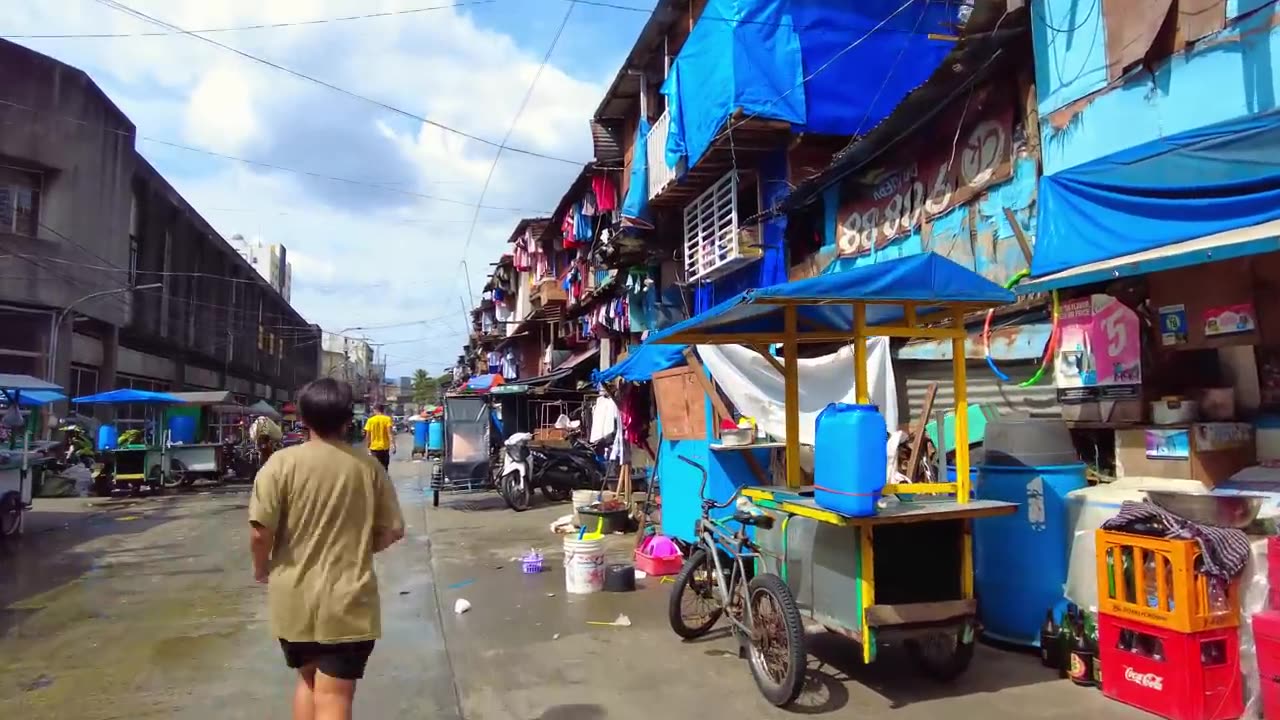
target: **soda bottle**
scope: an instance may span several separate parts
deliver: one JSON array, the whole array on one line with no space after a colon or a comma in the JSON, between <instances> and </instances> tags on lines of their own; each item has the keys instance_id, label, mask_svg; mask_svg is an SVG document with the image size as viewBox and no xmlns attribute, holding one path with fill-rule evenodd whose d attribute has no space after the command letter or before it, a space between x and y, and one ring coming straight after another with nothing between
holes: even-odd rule
<instances>
[{"instance_id":1,"label":"soda bottle","mask_svg":"<svg viewBox=\"0 0 1280 720\"><path fill-rule=\"evenodd\" d=\"M1212 612L1224 612L1228 609L1227 590L1226 582L1222 578L1215 576L1209 576L1208 581L1208 591L1210 608Z\"/></svg>"},{"instance_id":2,"label":"soda bottle","mask_svg":"<svg viewBox=\"0 0 1280 720\"><path fill-rule=\"evenodd\" d=\"M1094 685L1100 689L1102 686L1102 666L1099 649L1099 633L1096 616L1091 613L1088 617L1086 632L1086 637L1087 643L1092 654L1092 677Z\"/></svg>"},{"instance_id":3,"label":"soda bottle","mask_svg":"<svg viewBox=\"0 0 1280 720\"><path fill-rule=\"evenodd\" d=\"M1075 609L1073 605L1069 605L1060 628L1057 647L1058 651L1058 669L1060 679L1066 679L1070 677L1071 657L1073 642L1073 634Z\"/></svg>"},{"instance_id":4,"label":"soda bottle","mask_svg":"<svg viewBox=\"0 0 1280 720\"><path fill-rule=\"evenodd\" d=\"M1074 684L1084 687L1090 687L1094 685L1093 670L1093 663L1095 654L1090 648L1087 637L1086 620L1079 616L1073 629L1070 656L1069 677Z\"/></svg>"},{"instance_id":5,"label":"soda bottle","mask_svg":"<svg viewBox=\"0 0 1280 720\"><path fill-rule=\"evenodd\" d=\"M1058 668L1060 661L1058 651L1060 644L1061 627L1055 622L1053 610L1051 607L1046 613L1045 619L1040 629L1040 652L1042 664L1046 667L1054 669Z\"/></svg>"},{"instance_id":6,"label":"soda bottle","mask_svg":"<svg viewBox=\"0 0 1280 720\"><path fill-rule=\"evenodd\" d=\"M1158 608L1159 604L1156 573L1157 567L1154 553L1145 552L1146 558L1144 562L1144 587L1147 607L1152 608Z\"/></svg>"}]
</instances>

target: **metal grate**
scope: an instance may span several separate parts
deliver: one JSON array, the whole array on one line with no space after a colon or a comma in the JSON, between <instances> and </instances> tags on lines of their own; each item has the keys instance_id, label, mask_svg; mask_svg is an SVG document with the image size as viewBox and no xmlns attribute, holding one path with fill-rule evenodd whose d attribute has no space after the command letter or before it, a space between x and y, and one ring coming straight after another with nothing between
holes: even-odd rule
<instances>
[{"instance_id":1,"label":"metal grate","mask_svg":"<svg viewBox=\"0 0 1280 720\"><path fill-rule=\"evenodd\" d=\"M651 128L646 138L646 153L649 199L654 198L676 182L685 172L686 162L683 158L675 168L668 167L666 160L666 147L670 125L670 112L664 112Z\"/></svg>"},{"instance_id":2,"label":"metal grate","mask_svg":"<svg viewBox=\"0 0 1280 720\"><path fill-rule=\"evenodd\" d=\"M686 207L684 213L684 250L685 266L689 281L708 281L725 274L760 257L758 233L752 230L739 230L738 173L734 171L725 175Z\"/></svg>"}]
</instances>

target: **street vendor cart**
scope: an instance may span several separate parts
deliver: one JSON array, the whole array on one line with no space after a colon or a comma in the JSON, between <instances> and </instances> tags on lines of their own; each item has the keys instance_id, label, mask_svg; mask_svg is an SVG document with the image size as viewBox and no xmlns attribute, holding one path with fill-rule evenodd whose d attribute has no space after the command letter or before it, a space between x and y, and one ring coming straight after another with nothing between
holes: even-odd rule
<instances>
[{"instance_id":1,"label":"street vendor cart","mask_svg":"<svg viewBox=\"0 0 1280 720\"><path fill-rule=\"evenodd\" d=\"M113 447L102 448L102 468L95 482L96 489L101 493L119 489L129 489L138 493L145 488L155 492L177 484L173 479L176 475L170 472L167 450L167 432L163 426L163 407L182 402L175 394L129 389L119 389L92 395L75 398L71 402L78 404L116 406L136 404L144 406L147 411L146 428L136 434L136 439L124 440L125 434L121 434L121 441Z\"/></svg>"},{"instance_id":2,"label":"street vendor cart","mask_svg":"<svg viewBox=\"0 0 1280 720\"><path fill-rule=\"evenodd\" d=\"M24 407L32 408L64 397L60 386L26 375L0 374L0 399L4 399L5 411L5 425L7 441L0 445L0 539L18 534L22 531L23 513L31 508L33 489L31 474L33 459L30 450L30 431L20 409Z\"/></svg>"},{"instance_id":3,"label":"street vendor cart","mask_svg":"<svg viewBox=\"0 0 1280 720\"><path fill-rule=\"evenodd\" d=\"M223 416L238 417L247 411L236 403L233 393L226 391L201 391L169 393L180 401L165 407L164 438L168 472L164 474L163 487L190 486L200 479L222 481L227 476L227 457L222 440L226 430L234 425L222 422ZM163 467L158 458L151 458L157 462L155 469ZM148 461L148 472L152 470L152 464Z\"/></svg>"},{"instance_id":4,"label":"street vendor cart","mask_svg":"<svg viewBox=\"0 0 1280 720\"><path fill-rule=\"evenodd\" d=\"M805 674L805 624L818 625L859 642L864 663L875 660L878 645L904 643L926 675L947 680L964 671L971 660L976 631L971 525L972 519L1015 512L1015 504L971 499L968 442L956 442L954 482L887 483L887 461L879 463L880 477L852 478L875 490L859 494L867 510L853 514L832 509L831 490L802 485L799 351L801 344L853 344L857 407L871 412L867 374L867 338L878 336L951 340L957 438L966 438L965 315L1014 300L1007 290L947 259L928 253L743 293L647 340L659 344L737 344L761 349L780 342L784 359L770 359L785 383L785 436L779 444L785 455L785 474L770 485L748 485L723 503L705 499L697 530L699 541L672 589L670 618L673 629L684 638L698 637L727 615L763 695L775 705L788 705L798 696ZM820 417L814 445L816 486L860 472L858 463L827 476L820 475L825 442ZM712 446L715 453L752 451L759 446ZM733 515L712 520L712 511L736 502ZM870 448L885 459L886 445Z\"/></svg>"},{"instance_id":5,"label":"street vendor cart","mask_svg":"<svg viewBox=\"0 0 1280 720\"><path fill-rule=\"evenodd\" d=\"M488 395L476 391L446 394L444 405L444 456L434 464L431 485L434 505L438 505L441 492L472 492L485 491L493 488L493 471L499 460L501 430Z\"/></svg>"}]
</instances>

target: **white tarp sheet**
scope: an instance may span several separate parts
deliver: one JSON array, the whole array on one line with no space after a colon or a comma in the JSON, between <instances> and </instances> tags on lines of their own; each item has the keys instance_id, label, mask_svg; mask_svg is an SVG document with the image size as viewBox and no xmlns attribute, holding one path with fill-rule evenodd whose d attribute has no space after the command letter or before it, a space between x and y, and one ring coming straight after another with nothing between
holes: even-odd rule
<instances>
[{"instance_id":1,"label":"white tarp sheet","mask_svg":"<svg viewBox=\"0 0 1280 720\"><path fill-rule=\"evenodd\" d=\"M784 378L768 361L752 349L738 345L699 345L697 349L702 361L739 413L752 417L769 435L781 440L786 438L784 403ZM856 403L853 351L850 345L822 358L799 359L800 444L810 446L814 444L816 416L828 405L835 402ZM898 427L896 384L890 356L888 337L869 338L867 372L871 402L879 407L891 432Z\"/></svg>"}]
</instances>

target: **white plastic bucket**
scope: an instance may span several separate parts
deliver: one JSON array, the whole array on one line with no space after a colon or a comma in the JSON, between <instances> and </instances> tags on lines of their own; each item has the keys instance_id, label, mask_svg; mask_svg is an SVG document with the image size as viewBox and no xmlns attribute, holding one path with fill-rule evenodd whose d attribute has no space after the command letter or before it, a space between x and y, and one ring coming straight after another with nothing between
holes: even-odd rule
<instances>
[{"instance_id":1,"label":"white plastic bucket","mask_svg":"<svg viewBox=\"0 0 1280 720\"><path fill-rule=\"evenodd\" d=\"M576 535L570 535L564 539L564 556L566 591L572 594L587 594L601 591L604 585L606 564L603 539L579 540Z\"/></svg>"}]
</instances>

